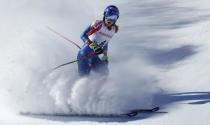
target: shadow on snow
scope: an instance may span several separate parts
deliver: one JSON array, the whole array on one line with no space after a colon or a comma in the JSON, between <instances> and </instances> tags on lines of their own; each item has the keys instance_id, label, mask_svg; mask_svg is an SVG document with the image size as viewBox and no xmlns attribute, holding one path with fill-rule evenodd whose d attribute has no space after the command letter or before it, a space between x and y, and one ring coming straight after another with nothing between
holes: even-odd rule
<instances>
[{"instance_id":1,"label":"shadow on snow","mask_svg":"<svg viewBox=\"0 0 210 125\"><path fill-rule=\"evenodd\" d=\"M190 104L197 105L201 104L205 104L210 102L210 92L184 92L182 93L176 93L164 94L160 94L154 97L154 103L157 105L159 105L163 107L165 106L169 106L170 104L175 103L186 101L191 101L187 103Z\"/></svg>"}]
</instances>

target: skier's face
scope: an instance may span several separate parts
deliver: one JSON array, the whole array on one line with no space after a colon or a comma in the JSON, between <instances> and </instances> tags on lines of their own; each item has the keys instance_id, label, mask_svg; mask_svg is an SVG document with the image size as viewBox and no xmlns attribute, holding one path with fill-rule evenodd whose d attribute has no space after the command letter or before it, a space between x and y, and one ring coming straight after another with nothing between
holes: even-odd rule
<instances>
[{"instance_id":1,"label":"skier's face","mask_svg":"<svg viewBox=\"0 0 210 125\"><path fill-rule=\"evenodd\" d=\"M115 21L111 19L105 18L105 24L108 26L112 26L115 22Z\"/></svg>"}]
</instances>

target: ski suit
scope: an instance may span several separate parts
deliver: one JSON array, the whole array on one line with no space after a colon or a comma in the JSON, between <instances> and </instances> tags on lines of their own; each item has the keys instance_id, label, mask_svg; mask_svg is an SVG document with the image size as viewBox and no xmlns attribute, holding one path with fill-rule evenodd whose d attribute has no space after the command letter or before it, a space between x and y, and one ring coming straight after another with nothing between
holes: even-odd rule
<instances>
[{"instance_id":1,"label":"ski suit","mask_svg":"<svg viewBox=\"0 0 210 125\"><path fill-rule=\"evenodd\" d=\"M108 64L107 60L106 62L101 60L98 55L95 55L93 50L91 49L87 43L88 39L92 41L93 42L97 43L97 44L103 51L103 53L107 53L108 47L108 43L117 31L117 26L115 25L110 29L108 29L105 25L103 20L96 20L88 27L85 30L81 35L81 39L83 40L84 44L80 50L79 51L77 56L78 62L78 71L80 76L88 75L90 72L92 70L99 73L103 74L108 75Z\"/></svg>"}]
</instances>

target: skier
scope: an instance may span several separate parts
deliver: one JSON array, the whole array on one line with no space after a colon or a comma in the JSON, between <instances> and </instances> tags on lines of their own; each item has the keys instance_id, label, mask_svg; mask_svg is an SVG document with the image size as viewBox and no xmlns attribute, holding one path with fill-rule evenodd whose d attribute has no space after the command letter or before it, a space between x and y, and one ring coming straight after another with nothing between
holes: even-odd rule
<instances>
[{"instance_id":1,"label":"skier","mask_svg":"<svg viewBox=\"0 0 210 125\"><path fill-rule=\"evenodd\" d=\"M115 24L119 17L119 10L116 6L112 5L108 5L104 11L103 18L103 20L97 20L95 21L82 33L81 38L82 39L84 43L83 47L79 50L77 57L78 61L78 71L80 76L85 76L89 75L90 71L92 70L98 73L100 73L104 75L108 75L109 70L108 69L108 57L107 53L108 47L108 43L114 35L118 30L118 26ZM99 58L99 54L100 56L102 53L102 58Z\"/></svg>"}]
</instances>

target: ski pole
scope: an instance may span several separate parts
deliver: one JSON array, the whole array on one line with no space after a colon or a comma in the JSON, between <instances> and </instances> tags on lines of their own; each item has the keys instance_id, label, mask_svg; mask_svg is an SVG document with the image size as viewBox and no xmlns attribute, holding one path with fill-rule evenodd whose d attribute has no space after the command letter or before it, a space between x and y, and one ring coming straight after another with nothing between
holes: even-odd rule
<instances>
[{"instance_id":1,"label":"ski pole","mask_svg":"<svg viewBox=\"0 0 210 125\"><path fill-rule=\"evenodd\" d=\"M63 66L74 63L80 61L78 59L76 60L74 60L60 65L54 68L53 68L52 72L53 71Z\"/></svg>"},{"instance_id":2,"label":"ski pole","mask_svg":"<svg viewBox=\"0 0 210 125\"><path fill-rule=\"evenodd\" d=\"M66 40L78 47L80 50L81 48L79 45L68 38L61 34L56 31L48 26L46 27L52 32L56 34Z\"/></svg>"},{"instance_id":3,"label":"ski pole","mask_svg":"<svg viewBox=\"0 0 210 125\"><path fill-rule=\"evenodd\" d=\"M54 68L53 68L51 72L52 72L57 69L63 66L71 64L82 60L87 59L93 56L94 54L95 56L95 52L89 52L91 53L87 54L88 55L84 57L79 59L68 62L60 65Z\"/></svg>"}]
</instances>

